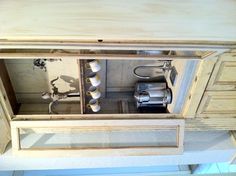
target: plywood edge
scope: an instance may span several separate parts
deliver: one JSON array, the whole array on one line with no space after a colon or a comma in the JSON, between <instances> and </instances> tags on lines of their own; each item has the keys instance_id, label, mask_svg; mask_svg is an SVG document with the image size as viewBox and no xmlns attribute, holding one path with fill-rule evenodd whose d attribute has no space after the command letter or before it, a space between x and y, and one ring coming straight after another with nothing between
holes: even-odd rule
<instances>
[{"instance_id":1,"label":"plywood edge","mask_svg":"<svg viewBox=\"0 0 236 176\"><path fill-rule=\"evenodd\" d=\"M8 112L9 110L11 114L16 113L17 113L19 107L17 101L14 90L9 77L7 69L5 65L4 60L1 60L0 58L0 83L1 81L0 89L2 94L6 94L4 95L3 96L4 99L7 105L8 104L11 106L8 106ZM13 113L11 111L12 109Z\"/></svg>"},{"instance_id":2,"label":"plywood edge","mask_svg":"<svg viewBox=\"0 0 236 176\"><path fill-rule=\"evenodd\" d=\"M84 115L78 114L49 114L45 115L41 114L37 115L34 114L30 115L15 115L14 121L15 120L59 120L63 119L72 120L96 120L104 120L111 119L109 120L116 119L124 119L122 120L129 119L173 119L183 119L183 116L180 114L168 114L170 113L157 114L147 113L149 114L139 113L140 114L134 113L136 114L82 114Z\"/></svg>"},{"instance_id":3,"label":"plywood edge","mask_svg":"<svg viewBox=\"0 0 236 176\"><path fill-rule=\"evenodd\" d=\"M182 112L184 117L193 118L194 118L201 100L203 96L204 92L206 88L211 75L218 57L217 56L213 56L201 61L199 64L197 72L191 87L186 101Z\"/></svg>"},{"instance_id":4,"label":"plywood edge","mask_svg":"<svg viewBox=\"0 0 236 176\"><path fill-rule=\"evenodd\" d=\"M4 153L9 142L11 141L10 126L5 113L0 103L0 154L3 154Z\"/></svg>"},{"instance_id":5,"label":"plywood edge","mask_svg":"<svg viewBox=\"0 0 236 176\"><path fill-rule=\"evenodd\" d=\"M118 120L41 120L35 121L37 120L31 121L11 121L11 128L17 128L44 127L59 127L88 126L92 126L96 127L101 126L123 126L127 127L134 126L150 126L155 125L159 126L163 125L165 126L169 125L176 126L184 126L185 121L183 120L185 119L148 119L150 120L142 119L136 119L122 120L116 119Z\"/></svg>"},{"instance_id":6,"label":"plywood edge","mask_svg":"<svg viewBox=\"0 0 236 176\"><path fill-rule=\"evenodd\" d=\"M6 93L1 77L0 79L0 104L6 115L7 120L10 121L11 121L11 120L14 116L14 114L9 100L7 96L7 93Z\"/></svg>"},{"instance_id":7,"label":"plywood edge","mask_svg":"<svg viewBox=\"0 0 236 176\"><path fill-rule=\"evenodd\" d=\"M233 49L236 53L236 42L218 41L202 41L194 40L190 41L184 40L131 40L133 41L127 40L123 40L119 41L115 40L102 40L101 42L97 40L39 40L18 40L0 39L0 48L3 49L92 49L97 50L101 49L114 50L184 50L192 50L193 48L196 50L206 50L204 51L211 50L211 51L218 50L228 50Z\"/></svg>"}]
</instances>

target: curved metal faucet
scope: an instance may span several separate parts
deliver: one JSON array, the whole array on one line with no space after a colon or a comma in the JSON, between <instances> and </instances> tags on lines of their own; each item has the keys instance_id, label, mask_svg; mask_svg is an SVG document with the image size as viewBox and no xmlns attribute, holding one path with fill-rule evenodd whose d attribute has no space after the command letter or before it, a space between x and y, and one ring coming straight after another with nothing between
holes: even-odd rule
<instances>
[{"instance_id":1,"label":"curved metal faucet","mask_svg":"<svg viewBox=\"0 0 236 176\"><path fill-rule=\"evenodd\" d=\"M157 68L162 70L158 72L155 73L164 73L166 71L171 70L172 66L171 65L171 61L169 60L170 61L165 61L164 60L163 65L158 66L150 65L144 65L138 66L133 69L133 74L137 77L143 79L148 79L152 78L151 76L147 76L138 74L137 71L138 69L143 68Z\"/></svg>"}]
</instances>

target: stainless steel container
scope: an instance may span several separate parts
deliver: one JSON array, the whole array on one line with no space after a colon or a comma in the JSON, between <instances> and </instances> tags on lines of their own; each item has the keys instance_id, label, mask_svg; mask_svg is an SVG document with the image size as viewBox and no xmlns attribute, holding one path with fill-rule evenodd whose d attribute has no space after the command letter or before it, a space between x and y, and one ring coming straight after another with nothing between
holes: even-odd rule
<instances>
[{"instance_id":1,"label":"stainless steel container","mask_svg":"<svg viewBox=\"0 0 236 176\"><path fill-rule=\"evenodd\" d=\"M168 88L166 83L148 82L142 82L140 83L136 83L134 97L136 101L137 107L137 108L146 107L166 107L168 103L169 104L171 103L172 97L171 89Z\"/></svg>"}]
</instances>

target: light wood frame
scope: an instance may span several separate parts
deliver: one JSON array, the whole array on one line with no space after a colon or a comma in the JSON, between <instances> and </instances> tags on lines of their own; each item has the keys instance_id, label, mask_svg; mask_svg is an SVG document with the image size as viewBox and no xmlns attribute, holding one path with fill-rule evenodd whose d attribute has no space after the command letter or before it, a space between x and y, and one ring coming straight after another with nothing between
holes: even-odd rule
<instances>
[{"instance_id":1,"label":"light wood frame","mask_svg":"<svg viewBox=\"0 0 236 176\"><path fill-rule=\"evenodd\" d=\"M226 115L228 116L224 118L227 119L227 117L235 117L236 111L236 91L205 91L204 95L199 106L197 113L197 117L205 117L209 116L214 117L220 117ZM225 104L226 99L227 100L232 102L231 103ZM216 104L215 105L214 100L218 101L218 104ZM210 107L214 110L211 110L207 109ZM229 109L230 106L233 109ZM220 108L219 106L220 104Z\"/></svg>"},{"instance_id":2,"label":"light wood frame","mask_svg":"<svg viewBox=\"0 0 236 176\"><path fill-rule=\"evenodd\" d=\"M130 55L121 55L117 56L113 55L97 55L96 58L102 59L108 56L112 59L171 59L194 59L199 61L197 74L192 83L192 85L182 113L180 114L98 114L94 115L90 114L47 115L9 115L11 123L13 150L17 155L44 156L50 155L53 156L103 156L109 153L109 156L137 155L156 154L180 154L183 150L183 146L184 120L186 123L186 130L194 131L209 130L236 130L234 123L235 119L231 118L226 121L222 118L218 118L217 120L211 118L183 119L184 118L195 117L197 109L202 97L219 54L224 52L232 48L234 43L218 43L180 42L161 41L157 42L117 42L83 42L69 41L65 42L51 41L0 41L0 49L13 49L13 52L4 53L0 52L0 58L5 59L19 59L17 58L31 59L36 57L55 58L64 58L68 59L72 58L85 59L94 59L94 55L78 53L74 54L68 53L36 53L30 52L26 53L22 52L18 52L14 53L14 49L20 50L25 49L29 50L34 49L67 49L78 50L83 49L106 50L184 50L188 51L192 50L201 51L208 51L206 54L200 57L188 57L150 56L138 55L140 56ZM143 124L155 121L160 125L180 124L178 132L179 136L178 140L179 144L178 148L160 148L153 150L153 148L147 149L108 149L91 151L91 150L44 150L20 150L19 129L27 124L29 128L42 124L48 124L50 128L63 127L66 129L65 124L68 126L79 125L82 119L88 121L92 120L97 123L106 120L112 121L116 119L129 126L130 120L142 122ZM82 60L78 60L79 65ZM161 118L165 118L167 120L161 120ZM37 121L40 119L44 121Z\"/></svg>"},{"instance_id":3,"label":"light wood frame","mask_svg":"<svg viewBox=\"0 0 236 176\"><path fill-rule=\"evenodd\" d=\"M225 91L236 90L236 82L234 81L226 81L228 80L221 81L219 80L221 76L222 72L223 71L228 69L226 68L234 68L232 69L236 70L236 54L232 53L223 53L219 58L219 60L216 65L212 73L212 75L207 87L207 90L217 90L215 91L223 90ZM234 72L231 72L233 78L235 75L236 71L232 71Z\"/></svg>"},{"instance_id":4,"label":"light wood frame","mask_svg":"<svg viewBox=\"0 0 236 176\"><path fill-rule=\"evenodd\" d=\"M183 153L184 129L185 121L182 119L174 119L144 120L139 120L67 120L57 121L53 120L47 121L11 121L12 147L13 153L17 155L42 156L51 156L55 157L64 156L78 156L82 157L103 156L130 156L153 155L178 154ZM116 130L143 129L157 129L176 128L176 146L151 147L147 146L143 147L126 147L104 148L85 148L81 149L65 148L57 148L51 149L39 148L35 149L31 148L23 149L21 148L20 133L20 128L29 128L31 129L36 128L40 128L47 133L47 130L60 128L64 131L69 129L92 130Z\"/></svg>"},{"instance_id":5,"label":"light wood frame","mask_svg":"<svg viewBox=\"0 0 236 176\"><path fill-rule=\"evenodd\" d=\"M0 42L0 48L7 49L13 49L12 53L11 51L5 50L9 52L0 52L0 58L9 59L30 59L39 57L42 58L78 58L80 84L80 88L83 89L83 84L82 75L83 71L81 66L84 59L92 59L96 58L103 59L147 59L159 60L190 59L199 60L198 76L197 74L188 95L190 98L185 100L186 102L183 108L182 117L184 116L185 118L194 117L199 103L202 97L203 91L204 91L211 72L216 61L215 56L229 49L231 45L222 44L218 44L180 43L182 42L177 43L165 42L155 43L153 42L145 43L113 42L69 42L46 42L14 41L8 41L4 42ZM187 56L172 56L150 55L120 54L86 54L78 52L81 49L117 50L164 50L201 51L205 51L204 55L200 56L193 57ZM35 53L30 51L34 49L52 49L50 50L59 49L68 49L79 50L75 53L68 53L53 52L41 53L43 52ZM208 65L209 62L212 66L207 69L202 70L203 65ZM82 101L81 106L82 110L81 112L83 115L84 100L82 96ZM155 118L165 118L165 116L157 114ZM22 50L21 48L29 52L17 52ZM70 115L62 115L66 118L70 118ZM192 93L196 90L196 86L199 93ZM196 77L204 77L204 79L196 79ZM175 119L175 113L170 117ZM48 115L47 118L52 118L52 115ZM25 118L30 118L30 116L26 115ZM16 118L19 116L17 115L12 118Z\"/></svg>"}]
</instances>

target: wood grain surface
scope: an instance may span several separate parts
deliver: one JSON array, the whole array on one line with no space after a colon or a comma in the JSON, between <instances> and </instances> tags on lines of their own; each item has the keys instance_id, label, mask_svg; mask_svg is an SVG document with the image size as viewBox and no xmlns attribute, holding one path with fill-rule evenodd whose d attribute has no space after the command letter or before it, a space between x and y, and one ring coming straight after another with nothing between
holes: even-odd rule
<instances>
[{"instance_id":1,"label":"wood grain surface","mask_svg":"<svg viewBox=\"0 0 236 176\"><path fill-rule=\"evenodd\" d=\"M19 1L15 0L2 0L0 8L0 39L26 40L24 39L37 40L89 40L96 41L101 38L104 41L112 40L119 41L124 41L128 40L135 41L144 40L142 41L169 40L189 40L212 41L236 41L236 1L230 0L190 0L174 1L168 0L164 1L158 0L121 0L117 1L103 0L93 0L87 1L79 0L75 1L71 0L23 0Z\"/></svg>"}]
</instances>

